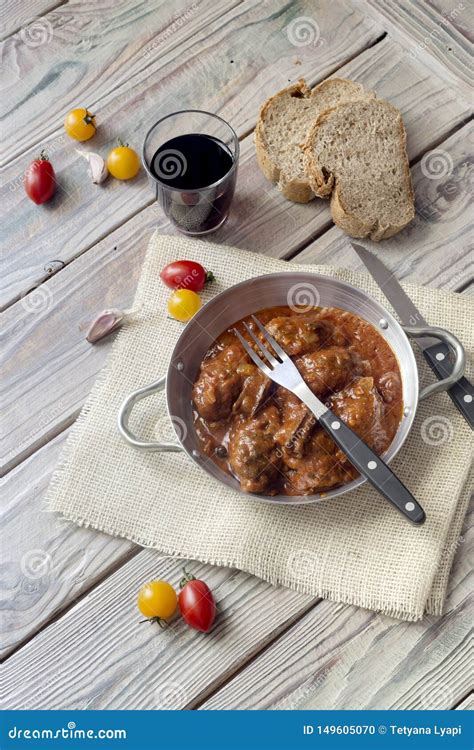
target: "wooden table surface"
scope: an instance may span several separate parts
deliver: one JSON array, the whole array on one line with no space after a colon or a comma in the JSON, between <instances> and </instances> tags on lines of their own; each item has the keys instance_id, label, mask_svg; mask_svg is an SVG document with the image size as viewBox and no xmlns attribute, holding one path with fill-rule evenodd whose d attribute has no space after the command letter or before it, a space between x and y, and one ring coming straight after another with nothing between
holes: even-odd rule
<instances>
[{"instance_id":1,"label":"wooden table surface","mask_svg":"<svg viewBox=\"0 0 474 750\"><path fill-rule=\"evenodd\" d=\"M220 0L68 0L8 0L1 9L5 122L3 131L1 203L4 221L1 287L3 314L2 442L1 655L6 707L51 709L216 708L471 708L468 656L472 550L472 509L458 545L444 615L409 624L369 611L278 588L240 571L189 563L194 573L205 578L216 594L221 617L211 637L177 624L165 631L136 623L135 594L142 582L157 577L177 578L182 563L123 540L69 524L42 509L43 496L66 438L111 347L110 339L94 347L85 342L86 327L101 308L130 306L148 240L154 228L172 231L156 204L143 172L130 185L110 179L101 189L90 185L84 164L61 126L66 112L74 106L87 106L96 113L101 128L87 147L104 153L120 136L139 150L146 130L159 116L178 108L203 108L230 120L241 141L241 160L236 195L228 223L211 239L288 260L343 265L362 271L342 232L332 224L326 201L300 205L286 202L257 170L252 135L260 105L269 95L302 76L312 85L333 74L362 82L402 110L416 195L416 219L403 233L378 245L367 243L402 279L467 294L473 289L473 254L469 239L472 134L469 69L473 5L452 0ZM50 153L60 185L52 202L38 208L23 194L22 173L43 146ZM296 24L304 24L306 36L292 34Z\"/></svg>"}]
</instances>

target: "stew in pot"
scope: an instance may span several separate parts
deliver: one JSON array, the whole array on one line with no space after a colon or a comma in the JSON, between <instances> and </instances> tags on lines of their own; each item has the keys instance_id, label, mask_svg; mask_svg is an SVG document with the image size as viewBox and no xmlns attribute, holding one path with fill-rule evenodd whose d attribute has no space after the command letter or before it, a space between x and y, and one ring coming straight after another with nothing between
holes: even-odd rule
<instances>
[{"instance_id":1,"label":"stew in pot","mask_svg":"<svg viewBox=\"0 0 474 750\"><path fill-rule=\"evenodd\" d=\"M308 495L331 489L354 479L359 474L300 400L284 388L273 383L253 364L233 332L234 327L254 346L240 321L219 336L207 352L193 387L194 423L202 451L223 469L237 478L243 490L259 494ZM335 308L293 308L282 306L258 311L256 315L278 342L292 358L311 390L379 454L384 453L394 438L402 415L403 399L400 371L396 358L389 345L373 326L354 314ZM244 320L258 337L263 337L250 317Z\"/></svg>"}]
</instances>

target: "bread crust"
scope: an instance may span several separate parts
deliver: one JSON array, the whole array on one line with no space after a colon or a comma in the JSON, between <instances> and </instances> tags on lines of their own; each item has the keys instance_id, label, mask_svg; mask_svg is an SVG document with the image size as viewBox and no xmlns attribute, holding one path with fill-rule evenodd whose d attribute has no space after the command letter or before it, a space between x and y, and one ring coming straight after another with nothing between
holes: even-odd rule
<instances>
[{"instance_id":1,"label":"bread crust","mask_svg":"<svg viewBox=\"0 0 474 750\"><path fill-rule=\"evenodd\" d=\"M257 161L261 170L266 178L272 182L277 183L284 197L295 202L307 203L315 197L307 181L294 180L290 181L285 180L280 168L272 159L267 147L264 130L265 126L265 119L269 110L276 99L287 93L291 94L295 93L303 98L308 98L311 92L303 78L297 82L287 87L271 97L261 106L258 120L255 131L255 144Z\"/></svg>"},{"instance_id":2,"label":"bread crust","mask_svg":"<svg viewBox=\"0 0 474 750\"><path fill-rule=\"evenodd\" d=\"M314 199L315 194L308 179L289 178L274 161L270 155L265 136L265 122L268 113L276 99L287 94L296 95L300 98L311 98L317 96L327 88L331 87L336 83L348 84L347 79L333 78L324 81L312 89L310 89L303 78L278 92L267 100L261 107L255 131L255 145L257 161L262 172L269 181L276 183L285 198L294 202L306 203ZM349 81L351 85L360 91L361 97L374 98L374 92L366 92L362 85Z\"/></svg>"},{"instance_id":3,"label":"bread crust","mask_svg":"<svg viewBox=\"0 0 474 750\"><path fill-rule=\"evenodd\" d=\"M415 217L414 196L408 159L406 151L406 132L400 112L391 104L382 100L377 100L380 105L389 108L396 114L399 131L400 148L404 162L403 167L407 196L407 200L411 205L411 210L406 219L399 223L392 223L384 226L377 220L371 223L365 222L359 217L350 211L344 204L337 175L328 172L326 168L318 163L313 146L314 140L322 123L329 119L335 110L348 105L341 105L321 113L311 128L304 146L306 169L308 180L315 194L320 197L326 197L331 196L331 212L334 223L351 236L357 238L368 238L377 241L391 237L401 231Z\"/></svg>"}]
</instances>

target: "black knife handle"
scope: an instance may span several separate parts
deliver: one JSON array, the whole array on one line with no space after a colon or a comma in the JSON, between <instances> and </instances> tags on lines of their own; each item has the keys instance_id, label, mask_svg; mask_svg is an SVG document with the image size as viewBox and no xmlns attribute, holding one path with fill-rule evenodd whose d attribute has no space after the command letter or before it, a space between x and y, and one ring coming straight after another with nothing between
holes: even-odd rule
<instances>
[{"instance_id":1,"label":"black knife handle","mask_svg":"<svg viewBox=\"0 0 474 750\"><path fill-rule=\"evenodd\" d=\"M466 377L462 377L447 390L448 395L469 424L472 430L474 428L474 387ZM424 357L436 375L440 380L449 376L452 370L452 363L450 360L450 348L444 343L439 343L427 348L423 350Z\"/></svg>"},{"instance_id":2,"label":"black knife handle","mask_svg":"<svg viewBox=\"0 0 474 750\"><path fill-rule=\"evenodd\" d=\"M407 518L414 524L421 525L425 520L425 514L423 509L405 486L377 454L372 451L366 443L339 418L330 409L318 418L320 423L346 455L350 461L369 482Z\"/></svg>"}]
</instances>

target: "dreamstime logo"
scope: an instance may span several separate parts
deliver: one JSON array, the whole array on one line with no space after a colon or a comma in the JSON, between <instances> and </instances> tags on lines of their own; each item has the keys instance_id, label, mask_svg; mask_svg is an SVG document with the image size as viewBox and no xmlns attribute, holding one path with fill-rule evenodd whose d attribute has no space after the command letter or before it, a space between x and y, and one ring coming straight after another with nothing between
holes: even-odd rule
<instances>
[{"instance_id":1,"label":"dreamstime logo","mask_svg":"<svg viewBox=\"0 0 474 750\"><path fill-rule=\"evenodd\" d=\"M445 26L451 27L456 18L467 8L461 1L456 7L452 9L449 13L440 11L443 17L439 21L431 30L429 33L424 36L421 43L416 44L415 48L410 51L410 58L416 59L418 55L431 45L436 43L441 44L451 50L450 44L450 33L446 33Z\"/></svg>"},{"instance_id":2,"label":"dreamstime logo","mask_svg":"<svg viewBox=\"0 0 474 750\"><path fill-rule=\"evenodd\" d=\"M144 49L143 54L145 58L149 58L152 54L153 50L157 49L161 44L173 36L174 33L181 28L186 21L190 19L199 7L199 2L194 2L185 12L175 14L173 22L168 26L164 33L154 40L149 46Z\"/></svg>"},{"instance_id":3,"label":"dreamstime logo","mask_svg":"<svg viewBox=\"0 0 474 750\"><path fill-rule=\"evenodd\" d=\"M305 313L310 311L314 307L318 307L320 303L320 295L318 290L311 284L307 282L301 282L292 286L289 290L287 296L287 303L290 308L295 311Z\"/></svg>"},{"instance_id":4,"label":"dreamstime logo","mask_svg":"<svg viewBox=\"0 0 474 750\"><path fill-rule=\"evenodd\" d=\"M319 25L313 18L305 16L300 16L293 20L286 28L287 36L291 44L297 47L303 47L311 45L316 46L323 43L321 42Z\"/></svg>"},{"instance_id":5,"label":"dreamstime logo","mask_svg":"<svg viewBox=\"0 0 474 750\"><path fill-rule=\"evenodd\" d=\"M24 577L20 582L20 586L19 587L21 591L29 596L35 594L39 591L44 588L41 579L34 580L30 579Z\"/></svg>"},{"instance_id":6,"label":"dreamstime logo","mask_svg":"<svg viewBox=\"0 0 474 750\"><path fill-rule=\"evenodd\" d=\"M62 414L65 408L65 403L61 400L55 404L52 408L42 410L38 419L36 422L35 429L28 433L22 440L20 446L29 445L30 441L34 439L39 434L50 425L52 421Z\"/></svg>"},{"instance_id":7,"label":"dreamstime logo","mask_svg":"<svg viewBox=\"0 0 474 750\"><path fill-rule=\"evenodd\" d=\"M410 315L409 319L408 321L410 326L418 326L423 324L422 319L421 313L417 311L415 314Z\"/></svg>"},{"instance_id":8,"label":"dreamstime logo","mask_svg":"<svg viewBox=\"0 0 474 750\"><path fill-rule=\"evenodd\" d=\"M26 578L33 580L41 578L51 572L53 565L52 557L49 553L41 549L34 549L25 553L20 560L20 567L23 574Z\"/></svg>"},{"instance_id":9,"label":"dreamstime logo","mask_svg":"<svg viewBox=\"0 0 474 750\"><path fill-rule=\"evenodd\" d=\"M41 46L50 42L53 37L53 27L49 20L45 18L36 18L28 22L20 31L20 39L28 46L33 48Z\"/></svg>"},{"instance_id":10,"label":"dreamstime logo","mask_svg":"<svg viewBox=\"0 0 474 750\"><path fill-rule=\"evenodd\" d=\"M429 152L424 155L421 162L421 170L424 176L430 179L441 179L452 174L454 166L452 158L449 153L441 149L436 149Z\"/></svg>"},{"instance_id":11,"label":"dreamstime logo","mask_svg":"<svg viewBox=\"0 0 474 750\"><path fill-rule=\"evenodd\" d=\"M331 668L327 668L317 675L316 679L310 679L298 688L291 694L285 697L274 706L277 710L296 710L302 705L308 696L315 692L317 688L323 684L326 678L331 672Z\"/></svg>"},{"instance_id":12,"label":"dreamstime logo","mask_svg":"<svg viewBox=\"0 0 474 750\"><path fill-rule=\"evenodd\" d=\"M51 291L48 287L42 285L35 288L25 295L21 300L21 304L27 313L40 313L49 310L53 304L53 295Z\"/></svg>"},{"instance_id":13,"label":"dreamstime logo","mask_svg":"<svg viewBox=\"0 0 474 750\"><path fill-rule=\"evenodd\" d=\"M159 687L155 692L155 705L158 710L179 710L186 702L186 692L180 683L170 681Z\"/></svg>"},{"instance_id":14,"label":"dreamstime logo","mask_svg":"<svg viewBox=\"0 0 474 750\"><path fill-rule=\"evenodd\" d=\"M424 710L445 710L451 708L454 702L454 697L453 692L448 685L436 683L433 687L427 690L422 694L420 702L420 708Z\"/></svg>"},{"instance_id":15,"label":"dreamstime logo","mask_svg":"<svg viewBox=\"0 0 474 750\"><path fill-rule=\"evenodd\" d=\"M277 448L275 452L277 457L282 459L285 451L298 452L309 436L317 420L314 416L308 414L306 418L303 421L300 427L294 432L284 445L284 450L281 448Z\"/></svg>"},{"instance_id":16,"label":"dreamstime logo","mask_svg":"<svg viewBox=\"0 0 474 750\"><path fill-rule=\"evenodd\" d=\"M185 440L187 436L187 427L184 421L180 417L164 415L157 422L155 426L154 433L157 440L165 442L175 442L177 437L181 442Z\"/></svg>"},{"instance_id":17,"label":"dreamstime logo","mask_svg":"<svg viewBox=\"0 0 474 750\"><path fill-rule=\"evenodd\" d=\"M317 555L312 550L304 549L300 549L290 553L287 563L287 570L292 579L296 579L298 581L308 580L311 576L319 568L319 560Z\"/></svg>"},{"instance_id":18,"label":"dreamstime logo","mask_svg":"<svg viewBox=\"0 0 474 750\"><path fill-rule=\"evenodd\" d=\"M153 165L153 169L158 177L163 180L169 180L185 174L187 169L187 161L185 157L180 151L173 149L167 149L160 153L159 158Z\"/></svg>"},{"instance_id":19,"label":"dreamstime logo","mask_svg":"<svg viewBox=\"0 0 474 750\"><path fill-rule=\"evenodd\" d=\"M452 422L447 418L440 415L434 415L425 419L421 427L421 436L424 443L431 446L439 446L449 441L452 441L454 432Z\"/></svg>"}]
</instances>

